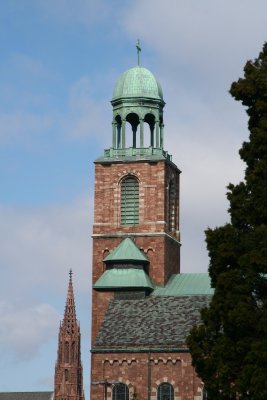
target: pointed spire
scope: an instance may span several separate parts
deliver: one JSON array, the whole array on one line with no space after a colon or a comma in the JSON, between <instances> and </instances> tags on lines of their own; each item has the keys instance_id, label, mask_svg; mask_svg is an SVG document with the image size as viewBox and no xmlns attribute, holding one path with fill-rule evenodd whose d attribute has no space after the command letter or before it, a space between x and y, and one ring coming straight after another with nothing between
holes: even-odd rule
<instances>
[{"instance_id":1,"label":"pointed spire","mask_svg":"<svg viewBox=\"0 0 267 400\"><path fill-rule=\"evenodd\" d=\"M81 340L80 327L76 317L74 295L72 283L72 269L69 272L69 281L64 316L62 323L60 324L58 340L58 348L57 359L55 369L54 400L84 400L83 385L83 370L81 360Z\"/></svg>"},{"instance_id":2,"label":"pointed spire","mask_svg":"<svg viewBox=\"0 0 267 400\"><path fill-rule=\"evenodd\" d=\"M73 290L72 279L72 271L70 268L69 274L69 278L68 291L66 301L63 323L69 332L70 334L77 321L76 320L76 316L75 303Z\"/></svg>"}]
</instances>

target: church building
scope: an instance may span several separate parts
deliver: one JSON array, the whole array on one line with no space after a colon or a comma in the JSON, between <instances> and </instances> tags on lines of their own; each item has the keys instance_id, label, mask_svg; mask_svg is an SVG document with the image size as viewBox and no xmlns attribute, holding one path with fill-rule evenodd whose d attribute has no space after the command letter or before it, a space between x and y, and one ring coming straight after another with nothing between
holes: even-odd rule
<instances>
[{"instance_id":1,"label":"church building","mask_svg":"<svg viewBox=\"0 0 267 400\"><path fill-rule=\"evenodd\" d=\"M93 288L92 293L91 384L91 400L207 400L203 384L193 368L190 352L186 344L186 339L192 327L200 322L200 310L209 303L213 293L208 273L180 273L180 248L179 211L180 169L173 163L171 155L164 149L164 118L163 111L165 104L161 87L155 76L138 62L137 66L126 71L119 78L115 86L111 103L113 108L112 131L112 144L95 163L95 182L92 273ZM69 282L64 317L59 329L57 359L55 369L54 392L20 392L0 393L0 400L84 400L80 327L76 315L71 270Z\"/></svg>"},{"instance_id":2,"label":"church building","mask_svg":"<svg viewBox=\"0 0 267 400\"><path fill-rule=\"evenodd\" d=\"M129 69L120 76L115 86L111 103L113 108L112 131L112 144L95 163L95 182L92 271L93 281L92 306L91 394L91 400L201 400L205 398L203 384L192 366L190 354L186 344L186 338L192 326L200 322L200 310L209 303L212 293L208 274L194 273L180 273L179 186L180 169L173 163L171 155L164 149L164 101L161 86L153 74L138 63L136 67Z\"/></svg>"}]
</instances>

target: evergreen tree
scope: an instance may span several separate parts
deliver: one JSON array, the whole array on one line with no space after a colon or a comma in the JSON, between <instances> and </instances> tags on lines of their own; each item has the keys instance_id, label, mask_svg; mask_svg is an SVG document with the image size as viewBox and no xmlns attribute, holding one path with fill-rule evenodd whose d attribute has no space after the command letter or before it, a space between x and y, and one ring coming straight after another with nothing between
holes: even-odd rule
<instances>
[{"instance_id":1,"label":"evergreen tree","mask_svg":"<svg viewBox=\"0 0 267 400\"><path fill-rule=\"evenodd\" d=\"M227 195L229 202L230 223L221 227L206 230L206 241L210 259L209 272L215 292L209 307L202 311L202 324L192 330L188 339L188 343L196 370L205 384L210 399L215 400L235 399L266 400L267 396L267 42L256 60L247 62L244 68L244 77L233 83L230 90L231 95L245 106L248 117L249 141L243 143L239 153L241 158L246 164L244 181L236 185L229 184Z\"/></svg>"}]
</instances>

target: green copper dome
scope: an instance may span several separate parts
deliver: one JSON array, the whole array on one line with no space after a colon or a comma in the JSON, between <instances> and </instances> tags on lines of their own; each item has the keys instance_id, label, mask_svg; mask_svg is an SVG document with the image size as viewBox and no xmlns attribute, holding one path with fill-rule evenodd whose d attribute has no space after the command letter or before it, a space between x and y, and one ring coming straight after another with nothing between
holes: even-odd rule
<instances>
[{"instance_id":1,"label":"green copper dome","mask_svg":"<svg viewBox=\"0 0 267 400\"><path fill-rule=\"evenodd\" d=\"M112 99L113 100L120 98L124 98L139 97L155 99L163 100L163 96L162 89L159 83L153 74L147 69L143 67L137 66L124 72L119 78L115 86Z\"/></svg>"}]
</instances>

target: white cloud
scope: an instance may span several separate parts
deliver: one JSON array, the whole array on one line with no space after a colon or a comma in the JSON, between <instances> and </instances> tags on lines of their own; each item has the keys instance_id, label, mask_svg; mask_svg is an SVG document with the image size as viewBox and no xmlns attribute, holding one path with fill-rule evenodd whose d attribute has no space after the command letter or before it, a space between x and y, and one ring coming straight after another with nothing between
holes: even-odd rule
<instances>
[{"instance_id":1,"label":"white cloud","mask_svg":"<svg viewBox=\"0 0 267 400\"><path fill-rule=\"evenodd\" d=\"M1 316L0 333L0 353L2 357L7 353L10 353L15 360L27 360L38 356L38 352L41 346L47 343L50 339L54 337L57 331L59 324L59 315L51 305L47 304L40 304L30 307L22 309L20 303L14 304L4 301L0 301L0 312Z\"/></svg>"},{"instance_id":2,"label":"white cloud","mask_svg":"<svg viewBox=\"0 0 267 400\"><path fill-rule=\"evenodd\" d=\"M0 113L0 124L1 128L0 133L0 145L13 145L19 143L24 145L22 146L31 146L34 141L39 135L44 133L51 128L54 122L52 116L46 115L41 115L37 113L29 112L25 111L16 111L12 112Z\"/></svg>"},{"instance_id":3,"label":"white cloud","mask_svg":"<svg viewBox=\"0 0 267 400\"><path fill-rule=\"evenodd\" d=\"M95 100L92 95L93 87L91 80L88 76L84 76L72 85L69 91L69 111L63 124L65 134L68 139L79 139L89 137L99 140L102 140L107 137L107 133L103 126L112 126L107 122L109 117L111 121L111 109L108 109L109 104L105 101ZM111 136L111 127L110 129L110 138Z\"/></svg>"},{"instance_id":4,"label":"white cloud","mask_svg":"<svg viewBox=\"0 0 267 400\"><path fill-rule=\"evenodd\" d=\"M162 59L166 58L166 64L186 65L196 73L203 75L210 75L211 80L215 80L221 74L225 77L234 78L231 74L233 70L239 73L245 60L255 55L255 43L258 43L258 52L266 39L267 5L264 0L258 0L252 3L247 0L226 1L222 2L207 0L199 2L188 0L167 0L163 2L158 0L138 0L132 3L132 7L127 9L123 21L124 29L129 32L131 36L142 38L146 43L159 51Z\"/></svg>"},{"instance_id":5,"label":"white cloud","mask_svg":"<svg viewBox=\"0 0 267 400\"><path fill-rule=\"evenodd\" d=\"M256 58L266 38L267 4L262 0L252 3L246 0L219 2L212 0L197 2L189 0L167 0L163 2L156 0L136 0L124 12L124 17L121 21L124 30L133 39L139 37L143 45L141 57L142 64L152 70L162 84L165 102L165 149L173 153L174 161L182 171L181 180L181 215L182 271L206 271L208 264L204 231L209 226L213 227L221 225L228 221L227 209L229 205L226 198L226 187L229 182L236 183L243 179L244 166L240 160L238 152L242 142L248 138L247 119L244 108L233 100L228 92L231 82L242 76L243 65L248 58ZM151 62L149 47L157 51Z\"/></svg>"},{"instance_id":6,"label":"white cloud","mask_svg":"<svg viewBox=\"0 0 267 400\"><path fill-rule=\"evenodd\" d=\"M13 207L1 206L0 211L1 222L0 235L1 247L0 260L5 269L5 282L1 282L1 292L5 299L16 292L18 296L27 297L27 294L35 293L35 297L49 286L49 293L46 292L46 298L60 290L64 299L68 269L72 268L74 272L75 287L82 293L87 293L91 273L90 267L91 263L90 254L91 250L90 231L91 206L86 196L78 199L71 204L60 204L52 206L33 208Z\"/></svg>"},{"instance_id":7,"label":"white cloud","mask_svg":"<svg viewBox=\"0 0 267 400\"><path fill-rule=\"evenodd\" d=\"M11 364L15 361L33 360L52 338L55 343L60 319L62 319L67 289L69 268L72 268L78 320L82 316L86 323L82 322L82 327L88 337L89 316L87 304L90 304L89 293L91 278L91 248L90 229L92 210L92 206L89 202L87 196L83 196L70 203L36 208L8 206L0 206L0 213L1 224L0 229L0 262L4 278L0 282L0 312L1 316L0 337L0 353L4 361ZM82 312L85 308L86 314Z\"/></svg>"},{"instance_id":8,"label":"white cloud","mask_svg":"<svg viewBox=\"0 0 267 400\"><path fill-rule=\"evenodd\" d=\"M35 78L39 80L46 78L51 78L52 76L51 72L47 69L41 60L31 57L24 53L16 52L18 53L12 53L8 62L10 64L11 68L15 68L18 72L19 76L27 76L31 79Z\"/></svg>"},{"instance_id":9,"label":"white cloud","mask_svg":"<svg viewBox=\"0 0 267 400\"><path fill-rule=\"evenodd\" d=\"M81 24L86 25L99 22L107 17L112 5L104 0L61 0L57 0L56 2L52 0L37 0L37 3L45 17L50 18L56 19L57 21L77 23Z\"/></svg>"}]
</instances>

